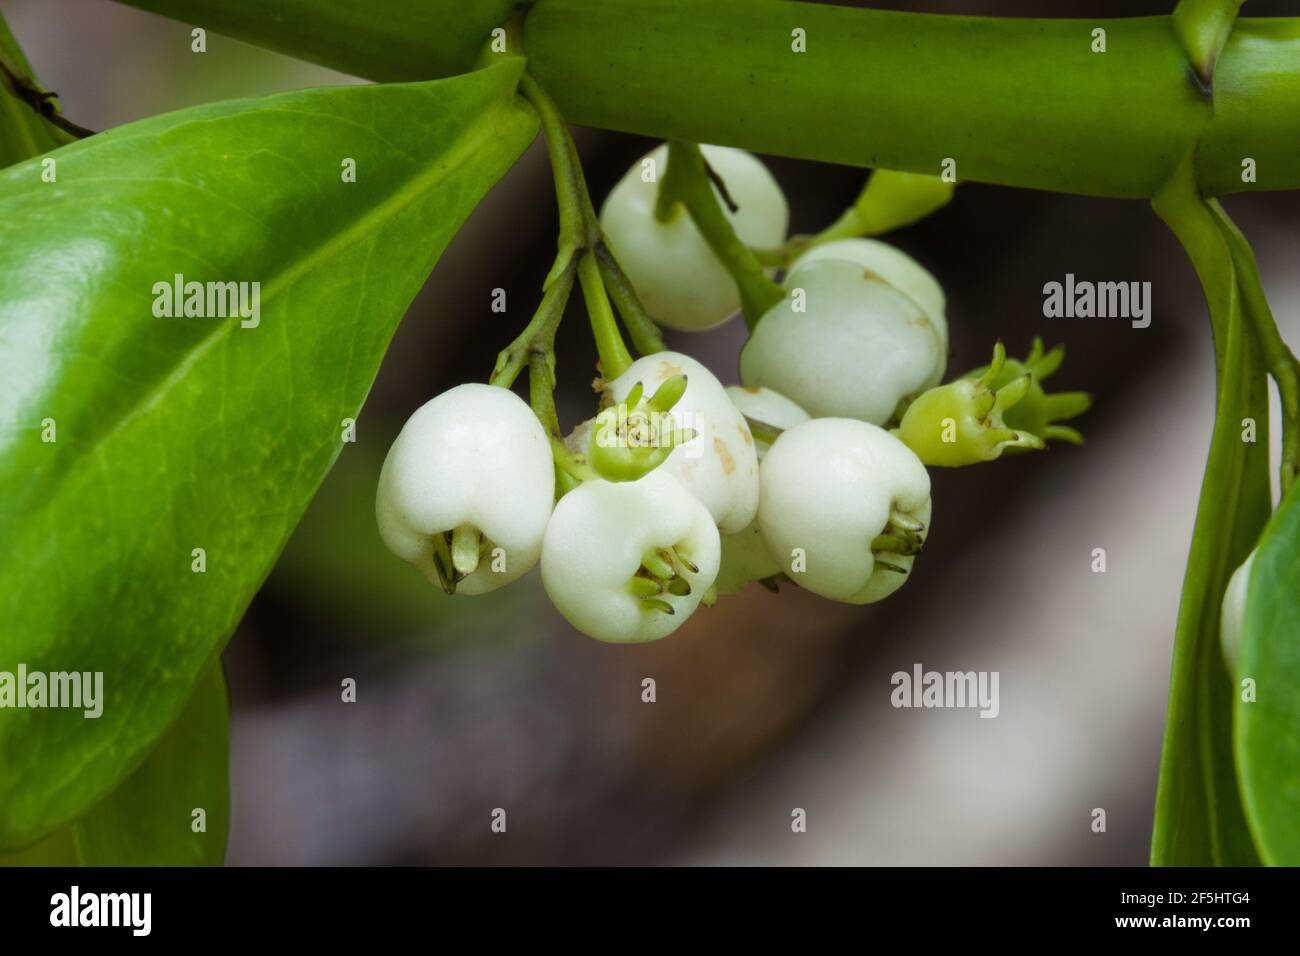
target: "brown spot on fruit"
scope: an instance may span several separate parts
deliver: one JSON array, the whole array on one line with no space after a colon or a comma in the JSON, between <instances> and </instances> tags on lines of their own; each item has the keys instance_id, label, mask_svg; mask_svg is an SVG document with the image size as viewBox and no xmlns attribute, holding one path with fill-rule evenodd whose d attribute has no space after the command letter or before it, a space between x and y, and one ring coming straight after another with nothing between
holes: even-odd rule
<instances>
[{"instance_id":1,"label":"brown spot on fruit","mask_svg":"<svg viewBox=\"0 0 1300 956\"><path fill-rule=\"evenodd\" d=\"M733 473L735 469L735 464L734 460L730 454L727 444L719 437L715 436L713 440L714 449L720 460L723 468L724 474L729 475Z\"/></svg>"},{"instance_id":2,"label":"brown spot on fruit","mask_svg":"<svg viewBox=\"0 0 1300 956\"><path fill-rule=\"evenodd\" d=\"M747 445L752 447L754 442L751 432L745 425L741 424L738 428L744 441Z\"/></svg>"},{"instance_id":3,"label":"brown spot on fruit","mask_svg":"<svg viewBox=\"0 0 1300 956\"><path fill-rule=\"evenodd\" d=\"M660 361L656 375L658 381L662 382L677 375L682 374L684 370L668 361Z\"/></svg>"}]
</instances>

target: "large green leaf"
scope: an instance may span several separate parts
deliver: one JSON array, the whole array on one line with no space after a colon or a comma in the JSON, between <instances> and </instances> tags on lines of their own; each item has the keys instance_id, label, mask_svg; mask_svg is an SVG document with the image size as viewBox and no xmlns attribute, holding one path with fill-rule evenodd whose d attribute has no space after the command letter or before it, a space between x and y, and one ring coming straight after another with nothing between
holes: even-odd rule
<instances>
[{"instance_id":1,"label":"large green leaf","mask_svg":"<svg viewBox=\"0 0 1300 956\"><path fill-rule=\"evenodd\" d=\"M492 30L507 23L516 11L528 5L531 0L367 0L360 2L329 0L121 0L126 3L342 71L381 81L424 79L467 71L492 39Z\"/></svg>"},{"instance_id":2,"label":"large green leaf","mask_svg":"<svg viewBox=\"0 0 1300 956\"><path fill-rule=\"evenodd\" d=\"M0 564L0 670L104 672L104 709L98 720L73 710L0 709L0 846L23 846L75 818L114 788L179 713L199 674L215 658L340 448L344 420L356 416L399 318L462 221L536 134L536 116L514 93L523 63L508 61L478 73L433 83L308 91L200 107L113 130L57 151L58 182L42 184L35 160L0 173ZM260 320L155 317L156 287L179 274L190 281L260 281ZM343 182L343 160L356 160L356 182ZM195 549L203 549L206 571L195 572Z\"/></svg>"},{"instance_id":3,"label":"large green leaf","mask_svg":"<svg viewBox=\"0 0 1300 956\"><path fill-rule=\"evenodd\" d=\"M164 733L143 763L103 800L74 825L75 841L79 861L86 866L162 865L171 866L218 865L223 862L229 826L229 696L219 662L200 681L180 717Z\"/></svg>"},{"instance_id":4,"label":"large green leaf","mask_svg":"<svg viewBox=\"0 0 1300 956\"><path fill-rule=\"evenodd\" d=\"M80 820L53 833L32 846L12 853L0 853L0 866L152 866L218 865L223 862L229 826L229 696L219 664L200 680L188 704L140 766Z\"/></svg>"},{"instance_id":5,"label":"large green leaf","mask_svg":"<svg viewBox=\"0 0 1300 956\"><path fill-rule=\"evenodd\" d=\"M52 126L37 114L30 105L21 101L5 81L5 68L31 79L31 67L0 13L0 107L0 169L56 148L68 142L71 137Z\"/></svg>"},{"instance_id":6,"label":"large green leaf","mask_svg":"<svg viewBox=\"0 0 1300 956\"><path fill-rule=\"evenodd\" d=\"M1279 507L1262 538L1250 572L1238 676L1255 680L1255 700L1245 700L1240 692L1235 695L1235 742L1239 777L1244 805L1262 859L1272 865L1300 866L1300 484L1296 484Z\"/></svg>"}]
</instances>

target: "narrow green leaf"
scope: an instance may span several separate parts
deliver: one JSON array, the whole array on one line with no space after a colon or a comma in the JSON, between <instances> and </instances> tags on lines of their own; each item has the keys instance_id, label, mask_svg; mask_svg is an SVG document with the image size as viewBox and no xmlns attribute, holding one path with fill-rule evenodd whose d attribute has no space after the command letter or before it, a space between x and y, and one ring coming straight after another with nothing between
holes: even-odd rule
<instances>
[{"instance_id":1,"label":"narrow green leaf","mask_svg":"<svg viewBox=\"0 0 1300 956\"><path fill-rule=\"evenodd\" d=\"M1275 513L1261 541L1250 571L1235 700L1235 743L1239 780L1247 817L1262 859L1270 865L1300 866L1300 484L1296 484ZM1252 700L1247 700L1239 681L1248 678L1254 682Z\"/></svg>"},{"instance_id":2,"label":"narrow green leaf","mask_svg":"<svg viewBox=\"0 0 1300 956\"><path fill-rule=\"evenodd\" d=\"M516 11L528 5L531 0L366 0L360 3L335 0L121 0L121 2L352 74L382 81L425 79L468 71L492 38L492 30L507 23Z\"/></svg>"},{"instance_id":3,"label":"narrow green leaf","mask_svg":"<svg viewBox=\"0 0 1300 956\"><path fill-rule=\"evenodd\" d=\"M81 815L116 786L180 712L199 675L223 645L342 445L347 419L355 419L397 322L459 225L537 133L536 117L515 93L523 62L510 61L463 77L423 84L334 88L208 105L115 129L58 150L58 183L42 183L34 160L0 173L0 542L0 671L103 672L103 714L95 720L71 709L0 709L0 847L26 845ZM178 275L195 282L260 282L258 317L159 317L166 287Z\"/></svg>"},{"instance_id":4,"label":"narrow green leaf","mask_svg":"<svg viewBox=\"0 0 1300 956\"><path fill-rule=\"evenodd\" d=\"M5 80L5 69L32 78L31 67L0 13L0 118L0 169L66 144L71 138L46 122L26 103L21 101Z\"/></svg>"},{"instance_id":5,"label":"narrow green leaf","mask_svg":"<svg viewBox=\"0 0 1300 956\"><path fill-rule=\"evenodd\" d=\"M167 729L147 758L118 787L74 825L75 843L79 861L86 866L173 866L220 865L224 860L229 824L229 696L219 662L200 681L180 717Z\"/></svg>"},{"instance_id":6,"label":"narrow green leaf","mask_svg":"<svg viewBox=\"0 0 1300 956\"><path fill-rule=\"evenodd\" d=\"M1266 381L1257 348L1247 330L1232 256L1213 213L1195 191L1189 163L1184 163L1176 177L1152 203L1188 252L1206 294L1215 336L1219 394L1214 427L1180 603L1151 849L1153 865L1250 865L1258 862L1238 794L1232 751L1232 687L1219 647L1220 606L1228 578L1254 546L1270 512L1267 427L1268 417ZM1257 423L1256 442L1242 442L1242 427L1246 417Z\"/></svg>"}]
</instances>

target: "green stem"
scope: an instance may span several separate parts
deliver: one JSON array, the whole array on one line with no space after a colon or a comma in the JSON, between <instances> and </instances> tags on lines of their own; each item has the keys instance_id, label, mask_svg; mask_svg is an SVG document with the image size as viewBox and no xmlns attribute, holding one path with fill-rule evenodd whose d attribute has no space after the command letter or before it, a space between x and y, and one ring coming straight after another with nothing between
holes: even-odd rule
<instances>
[{"instance_id":1,"label":"green stem","mask_svg":"<svg viewBox=\"0 0 1300 956\"><path fill-rule=\"evenodd\" d=\"M1172 15L1172 24L1175 32L1196 72L1198 78L1207 92L1212 88L1215 63L1229 36L1243 0L1180 0Z\"/></svg>"},{"instance_id":2,"label":"green stem","mask_svg":"<svg viewBox=\"0 0 1300 956\"><path fill-rule=\"evenodd\" d=\"M560 218L559 239L560 254L548 282L554 277L556 270L567 265L568 258L589 247L589 201L586 197L585 183L567 125L552 100L531 76L525 73L520 82L520 90L537 110L546 141L554 179Z\"/></svg>"},{"instance_id":3,"label":"green stem","mask_svg":"<svg viewBox=\"0 0 1300 956\"><path fill-rule=\"evenodd\" d=\"M1280 334L1263 289L1254 253L1245 237L1216 200L1208 204L1230 249L1243 302L1245 317L1250 323L1262 350L1265 364L1278 389L1282 413L1280 480L1280 497L1286 498L1300 468L1300 365Z\"/></svg>"},{"instance_id":4,"label":"green stem","mask_svg":"<svg viewBox=\"0 0 1300 956\"><path fill-rule=\"evenodd\" d=\"M1232 91L1210 110L1188 76L1188 61L1169 16L1099 19L969 17L759 0L535 0L523 23L530 70L573 123L665 139L717 143L766 153L864 167L937 174L944 157L956 160L958 179L1091 195L1144 198L1155 195L1196 140L1195 178L1201 194L1300 188L1300 17L1238 18L1214 67L1217 88ZM317 0L122 0L129 4L378 81L420 81L470 70L492 27L506 21L522 5L514 0L373 0L366 4L323 4ZM1257 160L1259 177L1242 181L1244 157ZM1106 53L1092 52L1094 29L1105 30ZM794 53L794 29L804 30L807 53Z\"/></svg>"},{"instance_id":5,"label":"green stem","mask_svg":"<svg viewBox=\"0 0 1300 956\"><path fill-rule=\"evenodd\" d=\"M603 240L598 242L594 250L605 286L632 340L634 348L643 356L666 350L660 331L640 301L630 281Z\"/></svg>"},{"instance_id":6,"label":"green stem","mask_svg":"<svg viewBox=\"0 0 1300 956\"><path fill-rule=\"evenodd\" d=\"M871 173L854 203L840 215L835 222L815 235L793 235L782 248L774 250L755 250L755 255L765 267L786 268L808 250L826 243L844 239L881 235L918 221L941 208L950 201L955 189L955 182L944 181L941 177L879 169Z\"/></svg>"},{"instance_id":7,"label":"green stem","mask_svg":"<svg viewBox=\"0 0 1300 956\"><path fill-rule=\"evenodd\" d=\"M614 378L629 366L632 360L618 330L604 286L608 284L637 347L644 354L665 349L657 330L607 245L587 186L579 157L566 123L552 100L534 79L526 74L521 81L521 91L537 109L546 139L554 176L560 212L559 256L547 280L548 284L576 258L580 260L579 275L605 377Z\"/></svg>"},{"instance_id":8,"label":"green stem","mask_svg":"<svg viewBox=\"0 0 1300 956\"><path fill-rule=\"evenodd\" d=\"M669 144L668 167L660 182L655 215L662 222L681 212L677 204L684 206L714 253L732 275L740 294L742 309L747 325L752 329L767 310L784 298L783 289L769 278L753 252L737 236L719 201L707 164L698 145L674 141Z\"/></svg>"},{"instance_id":9,"label":"green stem","mask_svg":"<svg viewBox=\"0 0 1300 956\"><path fill-rule=\"evenodd\" d=\"M553 458L558 469L570 478L577 482L600 479L602 476L589 464L584 455L574 453L568 449L558 437L551 436L551 447Z\"/></svg>"},{"instance_id":10,"label":"green stem","mask_svg":"<svg viewBox=\"0 0 1300 956\"><path fill-rule=\"evenodd\" d=\"M1215 338L1218 396L1214 427L1179 609L1150 859L1154 865L1244 865L1258 862L1238 792L1231 736L1232 688L1219 649L1219 613L1228 578L1254 546L1270 512L1267 439L1267 389L1255 342L1247 333L1234 260L1212 210L1197 192L1190 155L1153 201L1153 207L1185 247L1205 291ZM1242 442L1242 421L1248 417L1256 420L1258 440L1254 444Z\"/></svg>"},{"instance_id":11,"label":"green stem","mask_svg":"<svg viewBox=\"0 0 1300 956\"><path fill-rule=\"evenodd\" d=\"M578 267L579 279L585 299L600 361L603 377L607 380L614 380L632 365L633 360L622 339L604 287L599 267L595 255L589 252L583 252Z\"/></svg>"}]
</instances>

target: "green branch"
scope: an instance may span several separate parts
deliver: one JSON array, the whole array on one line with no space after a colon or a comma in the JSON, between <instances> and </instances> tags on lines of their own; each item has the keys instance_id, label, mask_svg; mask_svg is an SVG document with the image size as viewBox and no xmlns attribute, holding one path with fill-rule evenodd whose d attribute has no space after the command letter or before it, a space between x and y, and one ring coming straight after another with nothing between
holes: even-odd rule
<instances>
[{"instance_id":1,"label":"green branch","mask_svg":"<svg viewBox=\"0 0 1300 956\"><path fill-rule=\"evenodd\" d=\"M731 145L771 154L937 175L945 158L955 160L957 179L1093 195L1142 198L1154 196L1197 139L1195 178L1202 195L1300 186L1300 18L1238 19L1215 65L1217 101L1213 112L1188 75L1187 57L1168 16L1093 20L957 17L762 0L537 0L527 14L524 31L530 71L554 98L569 122L669 139ZM509 0L373 0L366 4L323 4L318 0L123 0L128 3L376 80L414 80L469 69L491 30L519 6ZM1106 30L1106 53L1092 53L1094 29ZM1242 182L1242 162L1255 160L1257 180ZM804 30L806 53L792 50L794 30Z\"/></svg>"}]
</instances>

